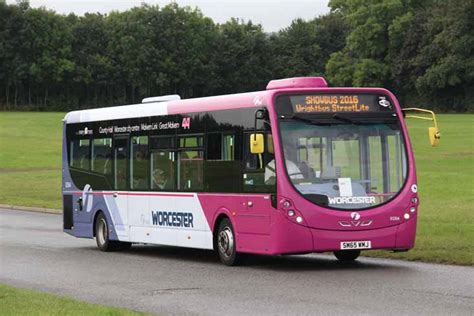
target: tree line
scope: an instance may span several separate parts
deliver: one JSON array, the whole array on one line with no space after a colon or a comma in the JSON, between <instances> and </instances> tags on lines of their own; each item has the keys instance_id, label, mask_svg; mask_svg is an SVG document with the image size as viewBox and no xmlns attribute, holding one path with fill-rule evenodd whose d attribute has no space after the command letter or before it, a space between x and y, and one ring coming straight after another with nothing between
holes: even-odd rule
<instances>
[{"instance_id":1,"label":"tree line","mask_svg":"<svg viewBox=\"0 0 474 316\"><path fill-rule=\"evenodd\" d=\"M195 8L181 7L175 3L162 7L144 4L124 12L112 12L108 14L88 13L83 16L58 14L44 8L31 8L27 0L11 4L0 0L0 110L66 110L135 103L148 96L178 94L185 98L260 90L272 79L297 76L325 76L331 86L378 86L385 87L395 92L404 106L421 106L449 112L474 112L474 60L473 56L474 38L473 26L474 0L330 0L330 13L308 21L297 19L288 27L274 33L265 33L261 25L234 19L219 25Z\"/></svg>"}]
</instances>

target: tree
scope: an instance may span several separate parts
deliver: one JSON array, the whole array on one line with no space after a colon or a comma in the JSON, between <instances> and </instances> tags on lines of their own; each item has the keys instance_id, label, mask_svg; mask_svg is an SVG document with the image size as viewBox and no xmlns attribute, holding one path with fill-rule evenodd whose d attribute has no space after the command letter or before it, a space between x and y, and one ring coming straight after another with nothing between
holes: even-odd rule
<instances>
[{"instance_id":1,"label":"tree","mask_svg":"<svg viewBox=\"0 0 474 316\"><path fill-rule=\"evenodd\" d=\"M272 53L269 48L267 36L263 31L261 25L255 25L250 22L245 23L236 19L232 19L218 27L218 38L212 51L213 57L212 61L216 68L215 73L218 79L214 81L215 88L213 93L218 94L241 92L250 91L264 88L270 78L270 73L268 64Z\"/></svg>"},{"instance_id":2,"label":"tree","mask_svg":"<svg viewBox=\"0 0 474 316\"><path fill-rule=\"evenodd\" d=\"M376 2L369 0L332 0L329 4L333 12L343 14L346 20L351 29L346 39L346 44L343 50L339 53L332 56L328 63L326 68L330 80L336 84L340 85L349 83L355 86L385 86L390 87L390 68L387 62L388 51L390 46L390 40L389 27L394 20L410 12L411 8L410 1L396 0L385 0ZM348 81L339 82L343 78Z\"/></svg>"},{"instance_id":3,"label":"tree","mask_svg":"<svg viewBox=\"0 0 474 316\"><path fill-rule=\"evenodd\" d=\"M428 18L424 24L425 38L415 59L414 64L425 71L416 79L416 87L419 93L427 96L438 106L450 111L457 111L474 110L474 96L473 92L474 84L474 29L473 25L474 7L474 1L451 0L447 1L435 1L428 13Z\"/></svg>"}]
</instances>

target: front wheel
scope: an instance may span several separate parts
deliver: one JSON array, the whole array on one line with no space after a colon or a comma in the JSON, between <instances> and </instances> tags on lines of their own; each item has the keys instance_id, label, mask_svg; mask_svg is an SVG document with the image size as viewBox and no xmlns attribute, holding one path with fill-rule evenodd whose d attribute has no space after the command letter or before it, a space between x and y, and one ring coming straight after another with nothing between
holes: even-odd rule
<instances>
[{"instance_id":1,"label":"front wheel","mask_svg":"<svg viewBox=\"0 0 474 316\"><path fill-rule=\"evenodd\" d=\"M241 260L241 255L237 253L236 248L235 236L233 228L231 223L229 219L224 218L219 225L217 237L217 249L221 262L226 265L231 266L238 265Z\"/></svg>"},{"instance_id":2,"label":"front wheel","mask_svg":"<svg viewBox=\"0 0 474 316\"><path fill-rule=\"evenodd\" d=\"M360 250L343 250L341 251L334 251L334 255L335 255L337 259L343 262L348 262L356 260L359 256L361 252Z\"/></svg>"},{"instance_id":3,"label":"front wheel","mask_svg":"<svg viewBox=\"0 0 474 316\"><path fill-rule=\"evenodd\" d=\"M98 248L102 251L109 252L107 251L125 250L131 248L131 243L127 242L114 241L109 239L109 232L107 220L104 214L102 212L98 214L95 224L95 231L96 241Z\"/></svg>"}]
</instances>

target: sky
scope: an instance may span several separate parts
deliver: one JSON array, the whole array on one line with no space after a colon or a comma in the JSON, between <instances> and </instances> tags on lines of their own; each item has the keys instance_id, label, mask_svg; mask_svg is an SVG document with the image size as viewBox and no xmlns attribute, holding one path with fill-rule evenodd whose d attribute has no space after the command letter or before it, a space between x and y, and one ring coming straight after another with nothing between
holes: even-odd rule
<instances>
[{"instance_id":1,"label":"sky","mask_svg":"<svg viewBox=\"0 0 474 316\"><path fill-rule=\"evenodd\" d=\"M328 4L328 0L260 0L175 0L181 6L199 7L204 15L209 17L218 23L223 23L232 17L244 19L246 21L250 20L256 24L261 24L266 32L275 32L290 25L293 20L297 18L308 20L329 12ZM30 0L31 7L38 7L43 6L47 8L63 14L67 14L72 12L78 15L82 15L87 12L94 12L107 13L113 10L123 11L135 6L139 6L143 3L155 5L163 6L171 2L171 0L84 0L77 1L62 0ZM15 0L8 0L7 3L15 3Z\"/></svg>"}]
</instances>

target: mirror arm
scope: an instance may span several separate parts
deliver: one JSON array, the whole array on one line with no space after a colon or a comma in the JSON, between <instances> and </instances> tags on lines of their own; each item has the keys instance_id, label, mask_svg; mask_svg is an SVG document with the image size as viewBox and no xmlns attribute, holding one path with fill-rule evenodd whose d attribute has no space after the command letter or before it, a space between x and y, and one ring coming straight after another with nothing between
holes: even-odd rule
<instances>
[{"instance_id":1,"label":"mirror arm","mask_svg":"<svg viewBox=\"0 0 474 316\"><path fill-rule=\"evenodd\" d=\"M433 111L419 108L405 108L401 109L404 114L406 113L404 112L419 112L431 114L431 118L423 117L415 115L410 115L406 114L405 117L408 118L412 118L426 120L433 121L436 129L439 130L435 114Z\"/></svg>"},{"instance_id":2,"label":"mirror arm","mask_svg":"<svg viewBox=\"0 0 474 316\"><path fill-rule=\"evenodd\" d=\"M254 141L256 141L257 126L258 114L260 110L256 110L254 116Z\"/></svg>"},{"instance_id":3,"label":"mirror arm","mask_svg":"<svg viewBox=\"0 0 474 316\"><path fill-rule=\"evenodd\" d=\"M435 114L433 111L424 109L416 108L403 108L402 111L404 115L405 118L413 118L423 120L433 121L435 126L436 127L431 127L428 129L430 141L433 147L437 147L439 142L440 136L441 136L439 130ZM412 115L405 114L405 112L411 112L417 112L426 113L431 115L431 118L425 117L424 116Z\"/></svg>"}]
</instances>

